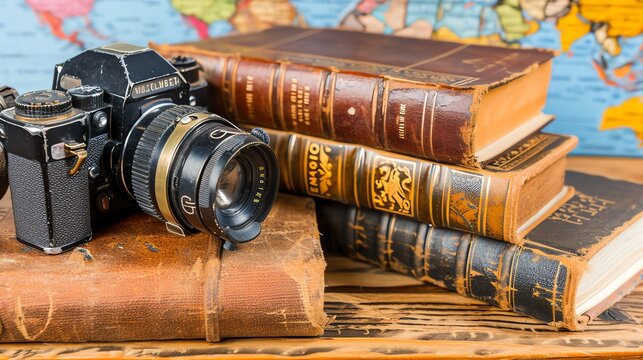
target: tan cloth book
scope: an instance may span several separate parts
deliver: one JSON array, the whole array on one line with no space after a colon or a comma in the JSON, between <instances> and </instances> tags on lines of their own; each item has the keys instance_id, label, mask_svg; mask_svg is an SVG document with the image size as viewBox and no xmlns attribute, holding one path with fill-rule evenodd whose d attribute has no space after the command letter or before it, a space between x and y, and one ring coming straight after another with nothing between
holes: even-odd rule
<instances>
[{"instance_id":1,"label":"tan cloth book","mask_svg":"<svg viewBox=\"0 0 643 360\"><path fill-rule=\"evenodd\" d=\"M252 242L240 245L236 251L223 250L219 239L202 234L182 238L169 234L160 222L143 214L134 215L97 231L92 242L67 253L51 256L21 244L15 238L13 215L6 199L2 202L0 228L0 342L65 342L194 339L202 338L212 341L233 337L318 336L327 320L323 310L324 278L325 264L319 242L313 200L281 194L263 227L261 235Z\"/></svg>"}]
</instances>

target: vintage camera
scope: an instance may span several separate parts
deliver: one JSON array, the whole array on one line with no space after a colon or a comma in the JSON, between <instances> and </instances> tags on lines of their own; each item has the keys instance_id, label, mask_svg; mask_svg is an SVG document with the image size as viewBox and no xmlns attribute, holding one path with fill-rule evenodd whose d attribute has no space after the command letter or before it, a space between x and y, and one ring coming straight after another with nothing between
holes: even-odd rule
<instances>
[{"instance_id":1,"label":"vintage camera","mask_svg":"<svg viewBox=\"0 0 643 360\"><path fill-rule=\"evenodd\" d=\"M55 67L53 90L43 90L26 93L15 99L15 106L0 112L0 136L7 155L9 180L18 240L52 254L63 252L92 239L92 222L123 213L137 205L146 213L164 222L170 232L181 235L200 231L215 234L225 239L228 248L255 238L276 197L279 180L278 164L265 131L256 128L249 134L222 118L204 110L206 85L200 76L198 63L188 58L176 58L170 63L151 49L118 43L86 51Z\"/></svg>"}]
</instances>

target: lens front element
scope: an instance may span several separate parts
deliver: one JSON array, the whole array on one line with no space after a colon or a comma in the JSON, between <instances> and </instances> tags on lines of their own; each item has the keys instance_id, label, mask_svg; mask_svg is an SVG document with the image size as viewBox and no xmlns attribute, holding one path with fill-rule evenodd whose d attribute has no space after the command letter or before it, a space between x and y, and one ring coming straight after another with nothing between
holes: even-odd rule
<instances>
[{"instance_id":1,"label":"lens front element","mask_svg":"<svg viewBox=\"0 0 643 360\"><path fill-rule=\"evenodd\" d=\"M216 192L216 198L214 206L222 209L226 209L228 208L240 199L245 179L242 167L237 160L233 158L226 166L222 172Z\"/></svg>"}]
</instances>

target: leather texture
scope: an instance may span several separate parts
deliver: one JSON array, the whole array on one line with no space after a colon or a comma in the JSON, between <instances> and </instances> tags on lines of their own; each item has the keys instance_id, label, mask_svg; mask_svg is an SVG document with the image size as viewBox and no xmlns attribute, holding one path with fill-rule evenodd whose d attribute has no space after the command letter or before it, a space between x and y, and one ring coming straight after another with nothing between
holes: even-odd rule
<instances>
[{"instance_id":1,"label":"leather texture","mask_svg":"<svg viewBox=\"0 0 643 360\"><path fill-rule=\"evenodd\" d=\"M492 161L485 170L477 171L404 156L370 148L287 132L268 130L273 148L280 163L281 188L292 192L356 205L360 207L381 210L441 227L451 228L510 242L519 242L517 212L523 195L522 186L527 180L563 158L573 147L577 140L568 137L543 133L534 134ZM560 189L552 193L561 192L564 167L559 166L551 177L560 178Z\"/></svg>"},{"instance_id":2,"label":"leather texture","mask_svg":"<svg viewBox=\"0 0 643 360\"><path fill-rule=\"evenodd\" d=\"M220 239L203 234L181 237L167 233L162 223L146 215L138 214L96 231L92 242L62 255L50 256L16 242L12 212L7 200L2 201L0 227L0 342L63 342L198 339L205 338L211 342L230 337L319 336L327 319L323 311L324 273L325 264L321 250L312 200L288 195L280 195L263 227L263 233L252 242L239 245L236 251L222 250Z\"/></svg>"},{"instance_id":3,"label":"leather texture","mask_svg":"<svg viewBox=\"0 0 643 360\"><path fill-rule=\"evenodd\" d=\"M576 195L530 233L522 247L457 231L435 228L430 225L386 213L328 202L318 202L319 225L325 244L352 258L389 270L399 272L499 307L537 318L555 326L580 331L599 313L576 317L574 299L575 289L591 256L634 220L643 217L643 185L572 172L567 172L568 183L577 189ZM628 289L619 289L602 306L604 310L627 293ZM640 275L631 285L640 282Z\"/></svg>"},{"instance_id":4,"label":"leather texture","mask_svg":"<svg viewBox=\"0 0 643 360\"><path fill-rule=\"evenodd\" d=\"M473 139L478 106L484 92L526 74L553 57L548 51L489 47L437 41L406 38L341 30L276 27L259 33L218 38L176 45L150 45L166 57L182 55L196 58L202 64L211 92L210 110L240 122L364 145L473 168L481 168L474 156Z\"/></svg>"}]
</instances>

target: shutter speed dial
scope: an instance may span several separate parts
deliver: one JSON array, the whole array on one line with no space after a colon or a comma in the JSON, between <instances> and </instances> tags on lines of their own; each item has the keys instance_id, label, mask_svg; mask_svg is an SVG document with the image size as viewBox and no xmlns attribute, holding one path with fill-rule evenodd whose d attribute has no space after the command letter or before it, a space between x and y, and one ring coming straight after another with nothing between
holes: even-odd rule
<instances>
[{"instance_id":1,"label":"shutter speed dial","mask_svg":"<svg viewBox=\"0 0 643 360\"><path fill-rule=\"evenodd\" d=\"M72 108L72 100L70 96L64 92L55 90L39 90L26 93L18 97L15 102L15 113L19 116L30 120L46 119L68 114Z\"/></svg>"}]
</instances>

